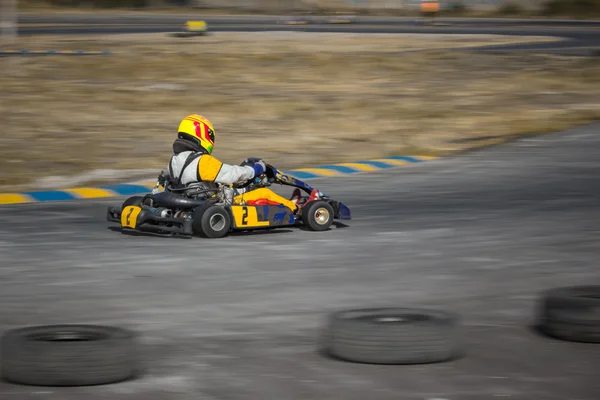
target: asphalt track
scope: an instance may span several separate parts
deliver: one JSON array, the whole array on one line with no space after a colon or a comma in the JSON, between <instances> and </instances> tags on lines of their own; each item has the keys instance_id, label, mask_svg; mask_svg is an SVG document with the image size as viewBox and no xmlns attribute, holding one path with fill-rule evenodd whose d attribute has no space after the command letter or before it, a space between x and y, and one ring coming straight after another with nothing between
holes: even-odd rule
<instances>
[{"instance_id":1,"label":"asphalt track","mask_svg":"<svg viewBox=\"0 0 600 400\"><path fill-rule=\"evenodd\" d=\"M530 330L537 296L543 289L571 284L600 283L599 257L600 211L600 124L525 140L460 156L385 172L313 181L321 189L347 203L353 211L354 220L325 233L285 230L272 233L235 235L216 241L121 235L105 221L105 207L119 200L0 206L0 246L3 255L0 267L0 330L24 325L55 323L105 323L130 327L142 333L145 373L140 380L114 385L77 389L33 388L0 382L0 398L12 399L218 399L409 399L478 400L496 398L551 400L600 398L600 347L543 338ZM319 329L327 312L342 308L380 306L435 307L459 312L463 317L468 355L455 362L423 366L378 366L353 364L326 359L315 352ZM503 21L450 20L451 26L426 27L407 19L362 18L350 25L281 25L281 18L204 18L212 31L252 31L277 30L358 32L471 33L562 36L568 40L558 44L497 46L493 49L584 53L600 43L599 22L589 22ZM95 15L92 20L77 19L89 26L19 27L20 35L178 31L189 16L126 19ZM72 18L63 20L22 17L20 23L74 23Z\"/></svg>"},{"instance_id":2,"label":"asphalt track","mask_svg":"<svg viewBox=\"0 0 600 400\"><path fill-rule=\"evenodd\" d=\"M69 322L114 324L135 329L142 334L145 374L139 380L113 385L83 388L39 388L0 383L0 398L10 400L140 399L201 400L230 399L426 400L430 399L473 400L508 398L515 400L597 400L600 396L600 346L546 339L530 330L538 294L544 289L571 284L600 284L598 261L600 254L600 123L566 132L535 137L455 157L387 171L311 181L319 188L350 205L354 219L343 225L322 233L288 230L259 234L239 234L218 240L184 239L124 235L112 229L105 219L105 207L118 200L0 206L0 247L3 255L0 270L0 330L25 325ZM319 329L327 312L343 308L391 305L442 308L462 314L467 357L448 363L412 366L379 366L348 363L327 359L316 352Z\"/></svg>"},{"instance_id":3,"label":"asphalt track","mask_svg":"<svg viewBox=\"0 0 600 400\"><path fill-rule=\"evenodd\" d=\"M246 16L217 16L209 17L188 15L159 15L155 16L141 15L136 16L115 14L107 15L96 15L90 14L43 16L26 14L19 17L19 34L25 36L44 34L80 35L85 34L158 33L181 32L187 20L204 20L212 32L302 31L307 32L397 33L491 34L529 36L554 36L564 38L564 41L552 43L486 46L478 49L489 51L537 51L561 54L584 55L597 54L600 48L600 21L538 20L504 19L474 19L448 18L440 19L437 26L425 25L417 19L394 17L354 17L351 24L329 24L330 17L308 17L310 23L305 25L290 25L285 22L298 21L300 17Z\"/></svg>"}]
</instances>

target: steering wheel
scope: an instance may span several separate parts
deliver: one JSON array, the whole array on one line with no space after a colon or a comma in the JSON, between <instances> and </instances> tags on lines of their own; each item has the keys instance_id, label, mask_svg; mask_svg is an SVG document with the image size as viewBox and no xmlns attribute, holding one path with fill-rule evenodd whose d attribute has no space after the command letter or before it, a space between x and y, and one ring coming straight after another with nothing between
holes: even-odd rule
<instances>
[{"instance_id":1,"label":"steering wheel","mask_svg":"<svg viewBox=\"0 0 600 400\"><path fill-rule=\"evenodd\" d=\"M246 182L234 184L234 187L237 188L246 188L250 186L250 185L254 183L255 178L252 178L245 181Z\"/></svg>"},{"instance_id":2,"label":"steering wheel","mask_svg":"<svg viewBox=\"0 0 600 400\"><path fill-rule=\"evenodd\" d=\"M269 182L268 186L274 180L275 176L275 167L270 164L265 164L266 168L264 173L254 177L242 183L235 184L234 187L237 188L247 188L252 185L258 183L257 178L260 182L265 176ZM240 165L249 165L244 162ZM252 160L255 158L250 158L246 160ZM255 159L258 160L258 158Z\"/></svg>"},{"instance_id":3,"label":"steering wheel","mask_svg":"<svg viewBox=\"0 0 600 400\"><path fill-rule=\"evenodd\" d=\"M266 169L265 174L268 179L271 180L275 177L275 167L270 164L266 164Z\"/></svg>"}]
</instances>

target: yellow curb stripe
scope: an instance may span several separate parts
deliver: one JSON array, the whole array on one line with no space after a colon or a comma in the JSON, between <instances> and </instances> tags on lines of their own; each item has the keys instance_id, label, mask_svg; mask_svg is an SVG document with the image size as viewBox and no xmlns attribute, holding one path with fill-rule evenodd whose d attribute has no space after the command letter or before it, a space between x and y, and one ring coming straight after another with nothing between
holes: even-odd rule
<instances>
[{"instance_id":1,"label":"yellow curb stripe","mask_svg":"<svg viewBox=\"0 0 600 400\"><path fill-rule=\"evenodd\" d=\"M150 188L154 188L156 186L157 182L158 181L147 181L139 183L139 185L144 186Z\"/></svg>"},{"instance_id":2,"label":"yellow curb stripe","mask_svg":"<svg viewBox=\"0 0 600 400\"><path fill-rule=\"evenodd\" d=\"M338 176L342 173L338 171L321 168L303 168L301 169L297 169L293 171L298 171L311 173L313 174L331 177L334 176Z\"/></svg>"},{"instance_id":3,"label":"yellow curb stripe","mask_svg":"<svg viewBox=\"0 0 600 400\"><path fill-rule=\"evenodd\" d=\"M408 161L391 159L383 158L379 159L375 159L371 161L382 162L388 164L394 165L401 166L412 164L413 163L408 162Z\"/></svg>"},{"instance_id":4,"label":"yellow curb stripe","mask_svg":"<svg viewBox=\"0 0 600 400\"><path fill-rule=\"evenodd\" d=\"M430 160L439 159L439 157L433 156L411 156L411 157L423 160Z\"/></svg>"},{"instance_id":5,"label":"yellow curb stripe","mask_svg":"<svg viewBox=\"0 0 600 400\"><path fill-rule=\"evenodd\" d=\"M12 193L8 193L6 194L0 194L0 204L13 204L28 203L33 201L29 196L22 194Z\"/></svg>"},{"instance_id":6,"label":"yellow curb stripe","mask_svg":"<svg viewBox=\"0 0 600 400\"><path fill-rule=\"evenodd\" d=\"M117 194L114 192L106 189L92 188L87 188L77 188L65 189L64 191L72 194L80 198L94 198L113 197L117 197Z\"/></svg>"},{"instance_id":7,"label":"yellow curb stripe","mask_svg":"<svg viewBox=\"0 0 600 400\"><path fill-rule=\"evenodd\" d=\"M363 171L378 171L382 169L373 166L359 163L341 163L339 164L335 164L335 166L343 166L357 169Z\"/></svg>"}]
</instances>

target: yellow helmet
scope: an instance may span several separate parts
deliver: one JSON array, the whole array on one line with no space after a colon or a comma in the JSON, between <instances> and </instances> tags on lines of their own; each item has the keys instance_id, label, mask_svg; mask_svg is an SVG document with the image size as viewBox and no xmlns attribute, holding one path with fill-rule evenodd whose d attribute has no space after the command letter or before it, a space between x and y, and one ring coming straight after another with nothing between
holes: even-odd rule
<instances>
[{"instance_id":1,"label":"yellow helmet","mask_svg":"<svg viewBox=\"0 0 600 400\"><path fill-rule=\"evenodd\" d=\"M209 154L211 154L213 150L215 141L215 131L211 122L203 116L196 114L191 114L184 118L181 122L178 128L178 138L183 140L190 141L198 146L199 146L198 151L204 150Z\"/></svg>"}]
</instances>

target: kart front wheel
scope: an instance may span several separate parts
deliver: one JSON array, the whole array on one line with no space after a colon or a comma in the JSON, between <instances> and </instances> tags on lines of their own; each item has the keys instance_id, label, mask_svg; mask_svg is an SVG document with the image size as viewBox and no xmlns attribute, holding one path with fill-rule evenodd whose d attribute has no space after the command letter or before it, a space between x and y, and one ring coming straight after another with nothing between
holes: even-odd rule
<instances>
[{"instance_id":1,"label":"kart front wheel","mask_svg":"<svg viewBox=\"0 0 600 400\"><path fill-rule=\"evenodd\" d=\"M128 206L142 206L143 202L143 196L134 196L125 200L122 204L122 209L123 209Z\"/></svg>"},{"instance_id":2,"label":"kart front wheel","mask_svg":"<svg viewBox=\"0 0 600 400\"><path fill-rule=\"evenodd\" d=\"M330 228L334 219L334 211L332 207L328 202L321 200L316 200L304 206L302 213L302 221L305 226L314 231L324 231Z\"/></svg>"},{"instance_id":3,"label":"kart front wheel","mask_svg":"<svg viewBox=\"0 0 600 400\"><path fill-rule=\"evenodd\" d=\"M123 210L125 207L130 206L136 206L141 207L144 205L150 205L147 200L145 196L134 196L127 198L122 204L121 209Z\"/></svg>"},{"instance_id":4,"label":"kart front wheel","mask_svg":"<svg viewBox=\"0 0 600 400\"><path fill-rule=\"evenodd\" d=\"M193 231L206 238L220 238L225 236L229 231L231 227L231 219L229 213L222 207L214 205L209 206L202 206L195 209L193 215Z\"/></svg>"}]
</instances>

